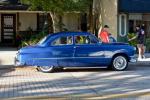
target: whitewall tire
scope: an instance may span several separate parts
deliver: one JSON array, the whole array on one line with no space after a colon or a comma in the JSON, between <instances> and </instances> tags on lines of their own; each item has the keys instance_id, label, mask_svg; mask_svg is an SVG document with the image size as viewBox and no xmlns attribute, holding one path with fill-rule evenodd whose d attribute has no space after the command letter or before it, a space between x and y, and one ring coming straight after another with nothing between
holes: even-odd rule
<instances>
[{"instance_id":1,"label":"whitewall tire","mask_svg":"<svg viewBox=\"0 0 150 100\"><path fill-rule=\"evenodd\" d=\"M121 71L125 70L128 66L128 61L126 57L121 55L114 57L113 61L112 62L112 69L116 71Z\"/></svg>"},{"instance_id":2,"label":"whitewall tire","mask_svg":"<svg viewBox=\"0 0 150 100\"><path fill-rule=\"evenodd\" d=\"M37 70L45 73L50 73L54 71L54 66L39 66L38 65Z\"/></svg>"}]
</instances>

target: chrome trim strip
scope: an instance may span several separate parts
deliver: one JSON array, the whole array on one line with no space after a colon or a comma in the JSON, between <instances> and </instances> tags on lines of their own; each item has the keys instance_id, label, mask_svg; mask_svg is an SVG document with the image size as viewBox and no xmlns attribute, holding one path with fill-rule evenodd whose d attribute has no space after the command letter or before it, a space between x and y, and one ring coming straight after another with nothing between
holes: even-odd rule
<instances>
[{"instance_id":1,"label":"chrome trim strip","mask_svg":"<svg viewBox=\"0 0 150 100\"><path fill-rule=\"evenodd\" d=\"M48 59L74 59L83 58L81 59L86 58L88 59L93 58L103 58L105 57L60 57L58 58L32 58L36 60L41 59L41 60ZM105 58L109 58L110 57L106 57Z\"/></svg>"},{"instance_id":2,"label":"chrome trim strip","mask_svg":"<svg viewBox=\"0 0 150 100\"><path fill-rule=\"evenodd\" d=\"M101 68L107 68L107 65L106 67L104 66L100 66L98 67L65 67L62 69L88 69Z\"/></svg>"}]
</instances>

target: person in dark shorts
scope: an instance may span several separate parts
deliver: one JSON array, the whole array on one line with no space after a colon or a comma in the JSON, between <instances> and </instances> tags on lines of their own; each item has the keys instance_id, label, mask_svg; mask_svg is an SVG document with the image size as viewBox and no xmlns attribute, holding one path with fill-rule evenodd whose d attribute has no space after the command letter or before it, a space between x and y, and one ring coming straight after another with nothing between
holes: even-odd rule
<instances>
[{"instance_id":1,"label":"person in dark shorts","mask_svg":"<svg viewBox=\"0 0 150 100\"><path fill-rule=\"evenodd\" d=\"M145 32L139 25L137 26L136 27L136 36L128 40L131 41L135 39L137 39L138 55L138 60L140 60L144 58L145 58L144 53L145 50L144 49L145 33Z\"/></svg>"}]
</instances>

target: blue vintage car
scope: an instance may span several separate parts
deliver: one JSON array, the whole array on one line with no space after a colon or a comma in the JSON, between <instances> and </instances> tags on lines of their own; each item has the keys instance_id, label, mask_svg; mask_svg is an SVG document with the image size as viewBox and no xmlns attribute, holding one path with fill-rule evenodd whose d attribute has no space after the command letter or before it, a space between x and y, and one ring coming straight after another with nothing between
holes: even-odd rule
<instances>
[{"instance_id":1,"label":"blue vintage car","mask_svg":"<svg viewBox=\"0 0 150 100\"><path fill-rule=\"evenodd\" d=\"M125 43L119 43L115 42L111 43L101 43L93 34L86 32L58 32L60 33L51 34L42 39L38 44L21 48L16 55L15 60L15 65L18 66L37 66L37 69L43 72L50 72L54 71L55 68L78 68L82 67L87 68L97 67L102 68L112 68L113 70L120 71L125 70L128 66L128 62L135 62L134 56L135 50L135 48Z\"/></svg>"}]
</instances>

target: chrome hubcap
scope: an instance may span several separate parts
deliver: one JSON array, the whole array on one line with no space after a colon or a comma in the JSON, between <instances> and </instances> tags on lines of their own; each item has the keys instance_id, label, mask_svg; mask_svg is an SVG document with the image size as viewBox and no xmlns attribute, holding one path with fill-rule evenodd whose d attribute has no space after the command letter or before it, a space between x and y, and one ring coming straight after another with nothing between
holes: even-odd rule
<instances>
[{"instance_id":1,"label":"chrome hubcap","mask_svg":"<svg viewBox=\"0 0 150 100\"><path fill-rule=\"evenodd\" d=\"M40 66L40 69L43 71L49 71L53 69L53 66Z\"/></svg>"},{"instance_id":2,"label":"chrome hubcap","mask_svg":"<svg viewBox=\"0 0 150 100\"><path fill-rule=\"evenodd\" d=\"M114 67L118 70L122 70L126 67L127 63L127 61L124 57L120 56L119 56L115 58L113 63Z\"/></svg>"}]
</instances>

